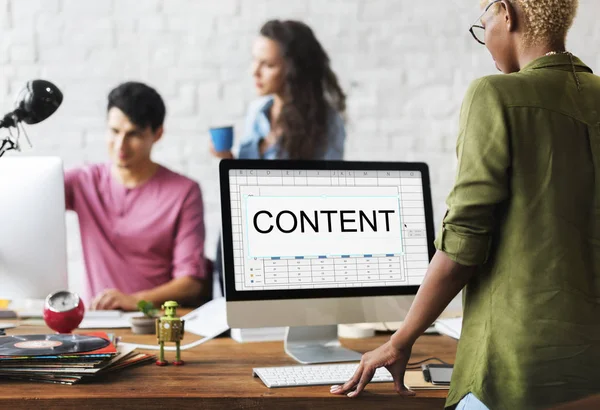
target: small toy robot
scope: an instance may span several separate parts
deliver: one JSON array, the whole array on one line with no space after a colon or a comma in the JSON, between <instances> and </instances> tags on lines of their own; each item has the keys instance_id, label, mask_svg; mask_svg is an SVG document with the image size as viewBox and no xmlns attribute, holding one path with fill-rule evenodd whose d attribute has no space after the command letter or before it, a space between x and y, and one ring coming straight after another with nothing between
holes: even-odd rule
<instances>
[{"instance_id":1,"label":"small toy robot","mask_svg":"<svg viewBox=\"0 0 600 410\"><path fill-rule=\"evenodd\" d=\"M155 363L159 366L165 366L169 363L164 358L164 346L165 342L176 342L176 359L172 364L177 366L185 364L180 357L180 342L183 338L184 332L184 323L185 321L176 316L176 308L180 305L175 301L166 301L161 307L165 312L165 316L156 319L156 333L159 345L160 345L160 353L159 360Z\"/></svg>"}]
</instances>

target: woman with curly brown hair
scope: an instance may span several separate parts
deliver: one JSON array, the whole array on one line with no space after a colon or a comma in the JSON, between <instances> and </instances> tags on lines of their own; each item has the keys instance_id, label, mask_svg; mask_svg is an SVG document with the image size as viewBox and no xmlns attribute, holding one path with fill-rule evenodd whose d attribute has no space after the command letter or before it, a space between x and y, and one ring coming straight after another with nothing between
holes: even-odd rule
<instances>
[{"instance_id":1,"label":"woman with curly brown hair","mask_svg":"<svg viewBox=\"0 0 600 410\"><path fill-rule=\"evenodd\" d=\"M345 110L345 96L331 67L329 57L310 28L303 22L272 20L263 25L253 47L253 61L252 70L256 91L262 97L249 107L238 159L318 159L341 160L344 152L345 130L341 115ZM233 158L231 151L217 152L212 153L219 158Z\"/></svg>"},{"instance_id":2,"label":"woman with curly brown hair","mask_svg":"<svg viewBox=\"0 0 600 410\"><path fill-rule=\"evenodd\" d=\"M346 97L338 82L337 77L330 67L329 57L309 26L299 21L270 20L263 25L253 47L252 72L257 93L261 97L250 105L246 119L243 139L237 157L241 159L269 159L334 160L342 160L346 135L343 118ZM215 267L222 290L223 286L221 246L217 247ZM231 151L217 152L211 145L211 151L214 156L225 159L235 158Z\"/></svg>"},{"instance_id":3,"label":"woman with curly brown hair","mask_svg":"<svg viewBox=\"0 0 600 410\"><path fill-rule=\"evenodd\" d=\"M395 389L403 395L414 394L405 388L403 378L413 344L461 289L465 288L463 326L446 406L458 409L541 409L600 393L600 79L564 46L578 6L578 0L489 0L484 2L480 17L470 30L476 40L488 49L502 75L492 75L474 81L467 92L461 111L457 146L458 164L455 185L447 200L448 209L436 242L436 253L404 323L385 345L364 355L355 376L342 386L334 386L331 393L358 396L379 366L388 368L395 380ZM593 398L584 405L593 406Z\"/></svg>"}]
</instances>

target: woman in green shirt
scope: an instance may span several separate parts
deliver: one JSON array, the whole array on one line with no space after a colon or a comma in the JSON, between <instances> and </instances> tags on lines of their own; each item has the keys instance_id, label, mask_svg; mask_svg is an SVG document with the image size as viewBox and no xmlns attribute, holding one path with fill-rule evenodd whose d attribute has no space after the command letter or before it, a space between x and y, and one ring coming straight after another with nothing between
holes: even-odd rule
<instances>
[{"instance_id":1,"label":"woman in green shirt","mask_svg":"<svg viewBox=\"0 0 600 410\"><path fill-rule=\"evenodd\" d=\"M448 198L448 210L436 242L437 251L404 324L385 345L364 355L355 376L343 386L333 386L331 392L355 397L362 392L377 367L386 367L395 378L395 388L401 395L411 395L402 382L413 344L465 285L463 326L447 406L476 409L538 409L600 393L600 188L600 80L583 62L565 50L565 39L577 9L578 0L496 0L483 3L483 14L471 30L475 39L487 47L500 70L506 74L484 77L471 84L461 110L457 147L458 165L455 185Z\"/></svg>"}]
</instances>

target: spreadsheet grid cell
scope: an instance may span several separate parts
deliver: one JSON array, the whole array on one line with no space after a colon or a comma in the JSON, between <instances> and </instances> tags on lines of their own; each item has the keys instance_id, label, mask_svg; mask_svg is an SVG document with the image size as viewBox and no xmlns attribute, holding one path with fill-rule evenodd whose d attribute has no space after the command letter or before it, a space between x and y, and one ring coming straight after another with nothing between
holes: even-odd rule
<instances>
[{"instance_id":1,"label":"spreadsheet grid cell","mask_svg":"<svg viewBox=\"0 0 600 410\"><path fill-rule=\"evenodd\" d=\"M270 175L256 171L244 170L246 175L230 176L231 216L234 256L235 286L237 290L297 289L345 287L400 286L420 284L425 274L429 259L428 253L423 191L421 179L397 171L393 174L373 171L357 174L352 171L274 171ZM398 254L379 254L338 256L326 255L299 255L295 257L251 258L247 253L244 223L244 209L243 187L251 187L260 195L263 186L294 187L334 187L338 189L397 189L402 249Z\"/></svg>"}]
</instances>

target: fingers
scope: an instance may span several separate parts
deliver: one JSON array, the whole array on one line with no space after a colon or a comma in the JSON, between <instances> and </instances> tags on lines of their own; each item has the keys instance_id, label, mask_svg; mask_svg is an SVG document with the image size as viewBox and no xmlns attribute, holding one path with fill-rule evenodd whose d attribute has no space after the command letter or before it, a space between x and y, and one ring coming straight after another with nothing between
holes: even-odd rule
<instances>
[{"instance_id":1,"label":"fingers","mask_svg":"<svg viewBox=\"0 0 600 410\"><path fill-rule=\"evenodd\" d=\"M363 370L363 364L361 363L355 372L352 378L344 384L341 388L339 393L337 394L345 394L350 391L353 390L360 380L362 376Z\"/></svg>"},{"instance_id":2,"label":"fingers","mask_svg":"<svg viewBox=\"0 0 600 410\"><path fill-rule=\"evenodd\" d=\"M361 379L363 371L363 364L361 363L355 372L352 378L345 383L345 384L341 386L337 385L331 387L330 392L333 394L345 394L350 391L354 389L354 387L358 384Z\"/></svg>"},{"instance_id":3,"label":"fingers","mask_svg":"<svg viewBox=\"0 0 600 410\"><path fill-rule=\"evenodd\" d=\"M375 368L368 368L361 364L351 379L341 386L332 386L330 390L331 394L347 394L348 397L352 398L357 396L363 391L366 386L371 380L375 372Z\"/></svg>"},{"instance_id":4,"label":"fingers","mask_svg":"<svg viewBox=\"0 0 600 410\"><path fill-rule=\"evenodd\" d=\"M231 151L216 151L211 141L209 148L211 154L215 157L221 159L229 159L233 158L233 155Z\"/></svg>"},{"instance_id":5,"label":"fingers","mask_svg":"<svg viewBox=\"0 0 600 410\"><path fill-rule=\"evenodd\" d=\"M106 310L108 309L108 305L112 303L112 297L109 293L104 293L97 301L95 307L96 310Z\"/></svg>"},{"instance_id":6,"label":"fingers","mask_svg":"<svg viewBox=\"0 0 600 410\"><path fill-rule=\"evenodd\" d=\"M111 295L106 301L105 304L106 305L102 308L105 310L114 310L122 307L119 299Z\"/></svg>"},{"instance_id":7,"label":"fingers","mask_svg":"<svg viewBox=\"0 0 600 410\"><path fill-rule=\"evenodd\" d=\"M393 376L395 389L400 395L407 396L413 396L415 393L404 386L404 376L410 352L407 354L397 351L389 342L372 351L364 354L356 371L351 379L341 386L332 386L330 392L333 394L346 394L350 397L356 397L362 393L368 383L372 380L377 368L385 366Z\"/></svg>"},{"instance_id":8,"label":"fingers","mask_svg":"<svg viewBox=\"0 0 600 410\"><path fill-rule=\"evenodd\" d=\"M372 379L374 375L375 371L375 369L370 369L366 370L363 370L361 378L354 391L348 394L348 397L355 397L359 395L364 389L366 386Z\"/></svg>"},{"instance_id":9,"label":"fingers","mask_svg":"<svg viewBox=\"0 0 600 410\"><path fill-rule=\"evenodd\" d=\"M92 302L91 305L91 310L100 310L100 309L99 305L102 299L102 297L106 294L103 292L95 297Z\"/></svg>"},{"instance_id":10,"label":"fingers","mask_svg":"<svg viewBox=\"0 0 600 410\"><path fill-rule=\"evenodd\" d=\"M401 369L393 368L397 366L389 366L385 368L387 368L392 375L394 381L394 385L395 391L399 394L403 396L413 396L417 393L409 389L408 389L404 383L405 368L403 366Z\"/></svg>"},{"instance_id":11,"label":"fingers","mask_svg":"<svg viewBox=\"0 0 600 410\"><path fill-rule=\"evenodd\" d=\"M395 378L394 383L395 390L399 395L406 396L413 396L417 393L409 389L408 389L404 383L403 376L402 378L397 380Z\"/></svg>"},{"instance_id":12,"label":"fingers","mask_svg":"<svg viewBox=\"0 0 600 410\"><path fill-rule=\"evenodd\" d=\"M114 290L110 289L105 291L96 297L92 303L92 310L109 310L118 308L119 306L118 297L117 299Z\"/></svg>"},{"instance_id":13,"label":"fingers","mask_svg":"<svg viewBox=\"0 0 600 410\"><path fill-rule=\"evenodd\" d=\"M375 373L375 369L368 369L361 365L352 378L342 386L337 385L331 387L330 392L333 394L347 394L348 397L352 398L356 397L362 393L367 385L372 379ZM417 393L407 388L404 384L404 371L401 375L389 369L393 376L395 391L402 396L413 396Z\"/></svg>"}]
</instances>

